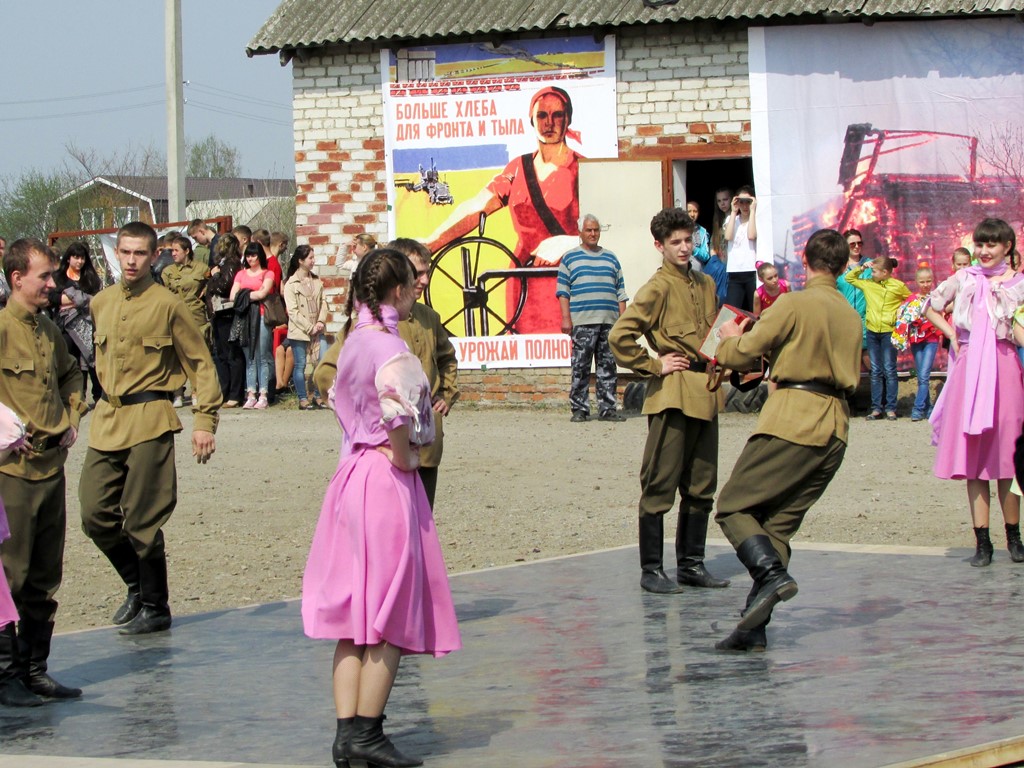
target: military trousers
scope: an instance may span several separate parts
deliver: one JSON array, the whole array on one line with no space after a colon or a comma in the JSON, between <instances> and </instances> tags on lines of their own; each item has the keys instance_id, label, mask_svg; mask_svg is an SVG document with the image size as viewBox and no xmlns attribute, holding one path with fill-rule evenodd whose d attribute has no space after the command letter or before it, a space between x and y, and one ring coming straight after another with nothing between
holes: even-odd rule
<instances>
[{"instance_id":1,"label":"military trousers","mask_svg":"<svg viewBox=\"0 0 1024 768\"><path fill-rule=\"evenodd\" d=\"M170 517L176 505L177 491L173 433L168 432L155 439L143 442L124 450L100 451L90 447L85 456L79 490L83 531L103 551L109 551L126 537L140 558L162 555L164 544L161 529Z\"/></svg>"},{"instance_id":2,"label":"military trousers","mask_svg":"<svg viewBox=\"0 0 1024 768\"><path fill-rule=\"evenodd\" d=\"M56 475L40 480L29 480L0 473L0 497L4 502L12 536L0 546L0 555L13 598L21 619L43 623L53 622L58 604L54 597L62 581L66 526L65 475L62 467Z\"/></svg>"},{"instance_id":3,"label":"military trousers","mask_svg":"<svg viewBox=\"0 0 1024 768\"><path fill-rule=\"evenodd\" d=\"M717 415L711 422L687 416L679 409L667 409L659 413L648 416L649 431L643 455L640 475L641 483L640 515L665 514L674 506L677 490L681 497L680 509L686 513L711 510L717 485L718 444L719 438Z\"/></svg>"},{"instance_id":4,"label":"military trousers","mask_svg":"<svg viewBox=\"0 0 1024 768\"><path fill-rule=\"evenodd\" d=\"M719 495L715 519L732 545L738 548L743 541L755 535L768 535L783 564L788 566L791 550L789 542L798 530L807 511L822 495L841 465L847 445L833 436L825 446L804 446L770 435L753 435L745 445L727 482Z\"/></svg>"}]
</instances>

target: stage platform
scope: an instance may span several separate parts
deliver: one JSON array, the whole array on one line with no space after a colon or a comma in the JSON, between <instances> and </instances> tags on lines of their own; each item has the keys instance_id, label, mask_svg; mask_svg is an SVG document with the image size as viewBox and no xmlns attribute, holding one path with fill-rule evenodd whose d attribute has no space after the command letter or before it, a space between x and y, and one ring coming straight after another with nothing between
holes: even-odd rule
<instances>
[{"instance_id":1,"label":"stage platform","mask_svg":"<svg viewBox=\"0 0 1024 768\"><path fill-rule=\"evenodd\" d=\"M969 568L965 551L804 545L796 549L791 570L801 585L798 597L776 610L766 654L732 655L715 652L713 644L731 630L751 583L729 547L709 544L710 570L733 579L731 588L658 596L641 593L635 547L456 575L452 580L465 648L445 658L406 657L389 705L387 727L399 745L437 768L609 768L614 767L865 768L894 765L991 766L1024 760L1024 644L1021 640L1024 566L1011 564L1003 550L989 569ZM130 766L329 766L334 720L329 681L333 645L303 637L296 600L175 619L173 631L140 639L121 638L111 627L56 637L50 666L60 681L84 688L84 698L23 711L0 707L0 768L126 768Z\"/></svg>"}]
</instances>

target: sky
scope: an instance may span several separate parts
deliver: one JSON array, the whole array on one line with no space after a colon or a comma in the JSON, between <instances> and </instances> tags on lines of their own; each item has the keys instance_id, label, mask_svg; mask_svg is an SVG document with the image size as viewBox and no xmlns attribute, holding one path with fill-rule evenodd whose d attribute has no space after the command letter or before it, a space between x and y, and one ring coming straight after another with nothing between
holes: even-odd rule
<instances>
[{"instance_id":1,"label":"sky","mask_svg":"<svg viewBox=\"0 0 1024 768\"><path fill-rule=\"evenodd\" d=\"M45 171L60 167L67 158L65 144L94 149L104 156L135 146L155 145L166 156L164 0L1 0L0 27L3 31L0 65L0 177L16 177L30 169ZM239 150L243 176L289 178L294 176L291 100L292 65L281 67L277 55L246 57L245 46L279 4L279 0L181 0L185 107L185 138L200 139L212 134Z\"/></svg>"}]
</instances>

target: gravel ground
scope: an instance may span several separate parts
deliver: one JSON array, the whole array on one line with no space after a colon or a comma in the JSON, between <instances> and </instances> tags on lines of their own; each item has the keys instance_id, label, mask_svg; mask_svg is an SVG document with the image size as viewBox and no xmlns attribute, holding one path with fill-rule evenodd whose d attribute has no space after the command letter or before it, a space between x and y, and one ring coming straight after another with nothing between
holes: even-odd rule
<instances>
[{"instance_id":1,"label":"gravel ground","mask_svg":"<svg viewBox=\"0 0 1024 768\"><path fill-rule=\"evenodd\" d=\"M624 423L570 424L567 409L474 409L459 405L446 421L445 456L440 475L435 515L449 570L454 572L635 544L639 463L646 433L646 419L632 416ZM326 486L337 465L340 431L331 412L300 412L284 405L262 412L224 411L212 463L198 467L190 457L191 413L180 410L187 431L178 437L179 503L167 528L172 610L179 615L298 597L305 559ZM963 484L936 480L930 470L933 457L928 422L854 420L844 466L805 522L799 541L965 547L973 542ZM124 590L108 563L80 531L77 490L85 444L84 438L73 448L68 464L68 532L64 583L59 594L58 631L106 625ZM753 415L729 413L721 415L720 483L724 483L757 418ZM997 549L1002 543L998 522L993 527ZM721 536L712 525L711 537Z\"/></svg>"}]
</instances>

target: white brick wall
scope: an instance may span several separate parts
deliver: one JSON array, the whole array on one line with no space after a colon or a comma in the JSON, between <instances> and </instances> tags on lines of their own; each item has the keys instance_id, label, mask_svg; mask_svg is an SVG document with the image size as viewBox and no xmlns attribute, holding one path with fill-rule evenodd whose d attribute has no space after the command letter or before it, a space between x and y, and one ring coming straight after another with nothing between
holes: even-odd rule
<instances>
[{"instance_id":1,"label":"white brick wall","mask_svg":"<svg viewBox=\"0 0 1024 768\"><path fill-rule=\"evenodd\" d=\"M339 328L347 281L339 268L348 256L342 250L358 232L367 232L381 239L387 235L387 190L384 172L383 117L379 49L364 43L325 49L304 64L293 58L293 96L297 197L297 241L314 246L321 276L326 280L330 306L329 331ZM747 34L745 28L706 24L682 24L617 29L617 115L620 155L626 159L636 151L644 156L682 156L700 150L699 145L750 142L749 87L747 72Z\"/></svg>"}]
</instances>

